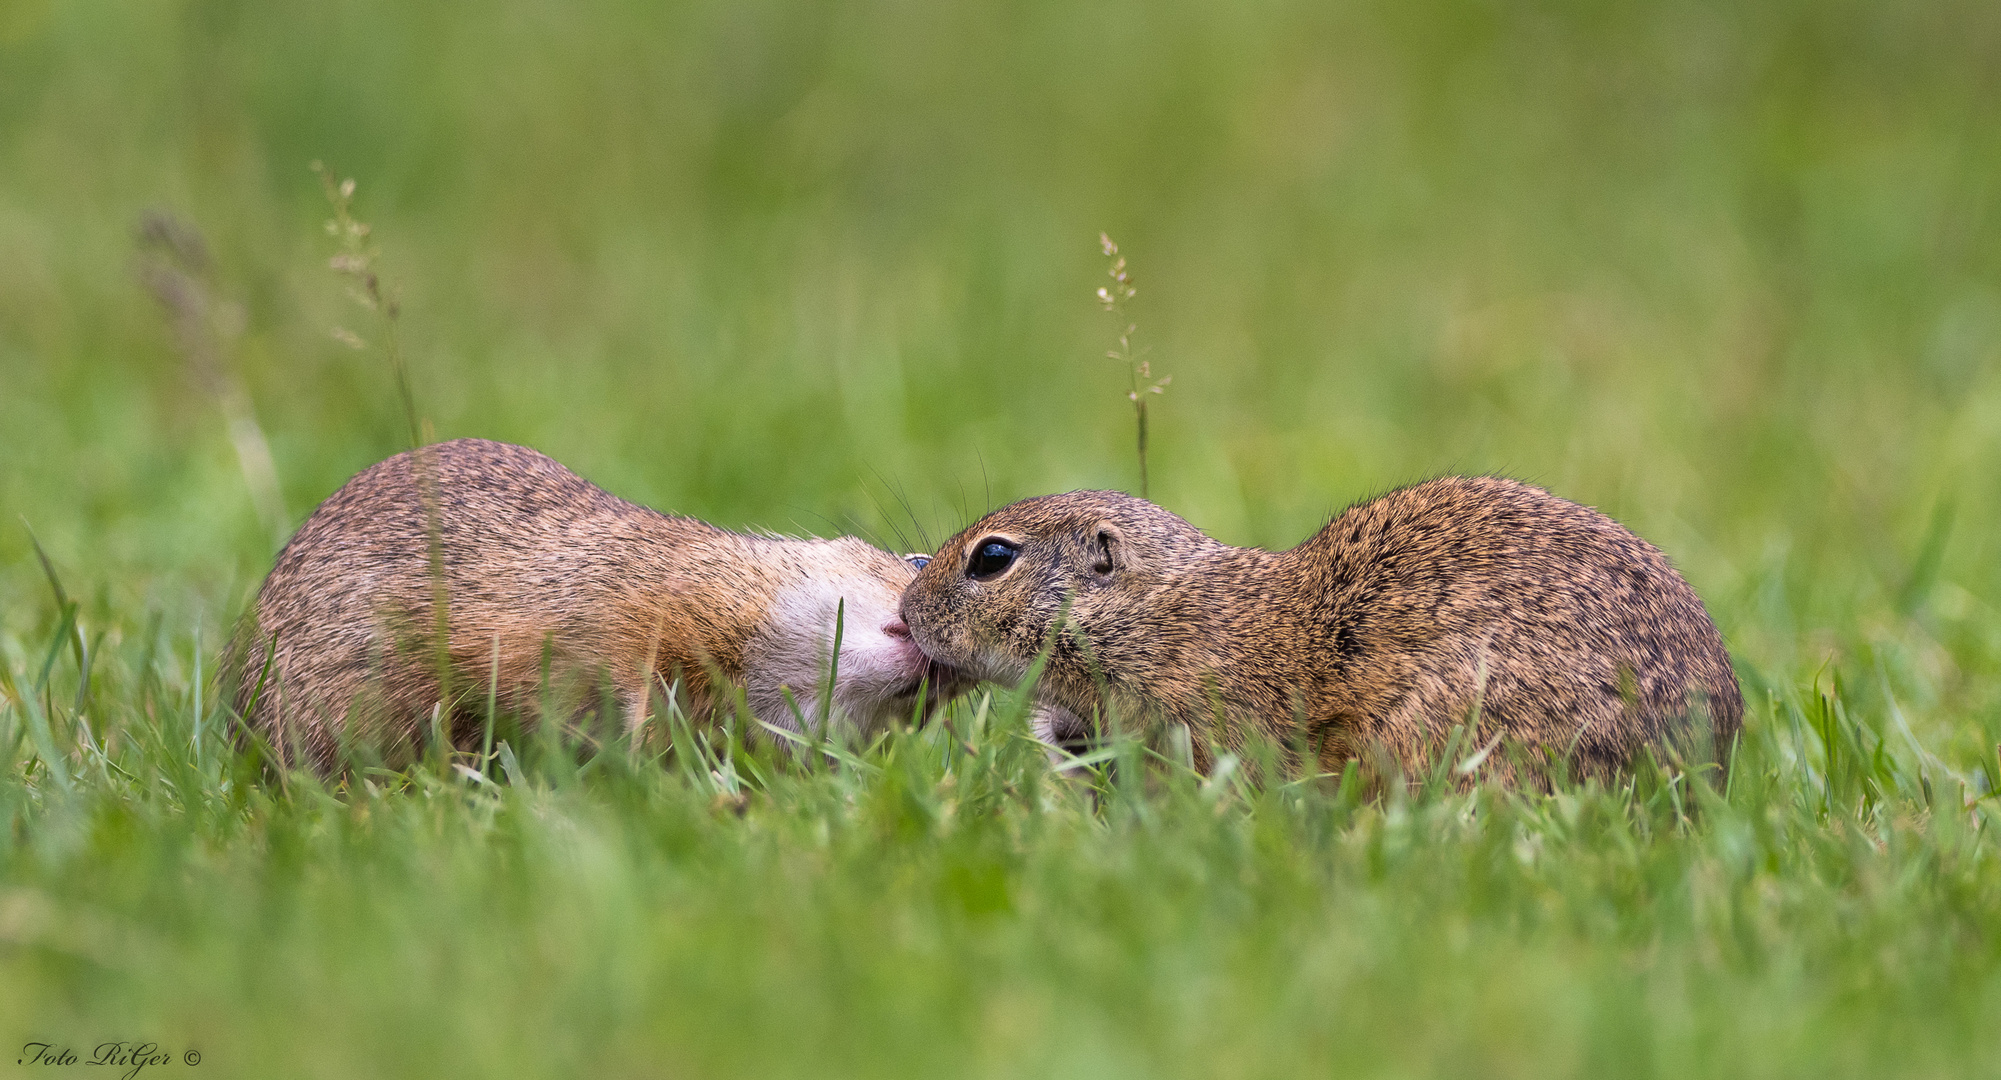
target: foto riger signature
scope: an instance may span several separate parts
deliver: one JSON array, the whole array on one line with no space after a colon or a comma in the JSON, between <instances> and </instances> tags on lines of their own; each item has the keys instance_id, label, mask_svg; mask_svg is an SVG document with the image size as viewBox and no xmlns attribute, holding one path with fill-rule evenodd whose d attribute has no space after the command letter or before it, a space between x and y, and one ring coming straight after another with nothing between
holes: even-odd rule
<instances>
[{"instance_id":1,"label":"foto riger signature","mask_svg":"<svg viewBox=\"0 0 2001 1080\"><path fill-rule=\"evenodd\" d=\"M148 1066L172 1064L176 1059L172 1053L162 1049L157 1042L110 1041L97 1044L86 1058L71 1048L48 1042L30 1041L25 1043L17 1060L17 1065L74 1066L107 1066L124 1069L118 1080L131 1080ZM198 1051L190 1049L180 1055L179 1060L189 1066L199 1065L201 1057Z\"/></svg>"}]
</instances>

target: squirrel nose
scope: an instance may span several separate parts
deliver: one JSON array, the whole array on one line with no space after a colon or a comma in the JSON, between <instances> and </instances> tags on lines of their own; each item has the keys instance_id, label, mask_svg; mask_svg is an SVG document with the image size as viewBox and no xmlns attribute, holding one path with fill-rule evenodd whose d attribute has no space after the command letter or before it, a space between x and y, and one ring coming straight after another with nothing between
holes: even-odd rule
<instances>
[{"instance_id":1,"label":"squirrel nose","mask_svg":"<svg viewBox=\"0 0 2001 1080\"><path fill-rule=\"evenodd\" d=\"M901 616L894 618L883 626L883 633L892 638L910 639L910 628Z\"/></svg>"}]
</instances>

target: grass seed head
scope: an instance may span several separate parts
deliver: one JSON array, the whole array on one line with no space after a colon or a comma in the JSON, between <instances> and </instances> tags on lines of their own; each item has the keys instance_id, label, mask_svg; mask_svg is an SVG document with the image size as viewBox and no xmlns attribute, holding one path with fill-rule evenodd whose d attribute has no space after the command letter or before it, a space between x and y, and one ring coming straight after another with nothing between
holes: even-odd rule
<instances>
[{"instance_id":1,"label":"grass seed head","mask_svg":"<svg viewBox=\"0 0 2001 1080\"><path fill-rule=\"evenodd\" d=\"M1098 288L1095 295L1104 309L1118 318L1122 326L1117 338L1117 347L1107 352L1106 357L1125 365L1129 378L1129 388L1125 396L1135 407L1141 496L1146 498L1148 491L1146 394L1162 395L1172 377L1153 379L1149 362L1144 357L1145 350L1135 350L1132 343L1137 331L1136 323L1128 318L1125 306L1137 293L1125 259L1107 232L1100 232L1100 250L1109 261L1107 272L1113 283Z\"/></svg>"}]
</instances>

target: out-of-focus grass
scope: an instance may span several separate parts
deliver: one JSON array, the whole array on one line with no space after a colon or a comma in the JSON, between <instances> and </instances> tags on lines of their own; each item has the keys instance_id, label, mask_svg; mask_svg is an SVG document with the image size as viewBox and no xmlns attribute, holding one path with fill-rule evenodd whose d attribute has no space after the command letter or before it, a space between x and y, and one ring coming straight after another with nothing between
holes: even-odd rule
<instances>
[{"instance_id":1,"label":"out-of-focus grass","mask_svg":"<svg viewBox=\"0 0 2001 1080\"><path fill-rule=\"evenodd\" d=\"M12 1038L88 1048L113 1037L157 1039L174 1058L194 1048L202 1076L758 1075L1210 1076L1222 1074L1923 1076L1980 1074L1997 1005L1996 804L1970 776L1831 694L1759 696L1725 792L1644 768L1631 782L1530 795L1455 790L1449 776L1372 800L1329 780L1252 787L1226 764L1205 780L1115 742L1113 768L1095 779L1052 779L1013 694L981 699L944 724L883 738L830 769L726 735L682 736L669 759L627 757L622 743L587 762L539 743L327 787L302 774L271 784L228 748L172 656L99 658L95 688L79 692L62 637L53 678L10 670L15 696L1 715L0 1010Z\"/></svg>"},{"instance_id":2,"label":"out-of-focus grass","mask_svg":"<svg viewBox=\"0 0 2001 1080\"><path fill-rule=\"evenodd\" d=\"M75 657L57 657L40 727L22 695L0 703L11 819L0 867L0 1034L103 1040L143 1027L210 1041L215 1072L709 1072L1282 1073L1336 1061L1384 1074L1708 1071L1963 1074L1992 1042L1994 853L1956 801L1993 785L2001 676L2001 372L2001 8L1978 2L1476 3L977 5L83 4L10 0L0 16L0 504L32 523L74 592L95 683L78 705ZM1751 690L1749 787L1687 829L1624 795L1360 808L1262 795L1215 814L1190 790L1100 812L1031 784L1032 754L1007 766L1017 790L967 813L959 751L936 731L900 740L880 775L785 780L738 821L677 773L593 778L492 798L445 776L392 795L335 798L231 782L219 745L190 777L194 671L273 555L218 418L135 275L134 224L151 207L196 223L246 324L236 356L295 521L355 470L399 448L405 423L384 362L329 337L358 318L332 272L314 158L354 177L397 287L418 405L439 432L529 442L624 496L735 526L944 534L999 501L1072 486L1134 486L1129 405L1096 303L1099 229L1118 237L1142 284L1131 310L1175 384L1150 410L1153 496L1228 542L1289 546L1350 500L1441 471L1506 471L1608 510L1666 549L1710 602ZM33 687L61 621L22 529L0 527L0 666ZM1825 791L1825 741L1852 738L1884 801ZM78 779L66 793L32 760L40 730ZM1810 722L1838 678L1842 732Z\"/></svg>"}]
</instances>

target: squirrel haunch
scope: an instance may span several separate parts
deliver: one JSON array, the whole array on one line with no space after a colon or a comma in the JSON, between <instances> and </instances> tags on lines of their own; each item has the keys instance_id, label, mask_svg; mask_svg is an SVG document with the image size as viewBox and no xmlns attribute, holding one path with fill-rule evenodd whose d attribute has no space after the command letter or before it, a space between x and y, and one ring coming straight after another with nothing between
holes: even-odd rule
<instances>
[{"instance_id":1,"label":"squirrel haunch","mask_svg":"<svg viewBox=\"0 0 2001 1080\"><path fill-rule=\"evenodd\" d=\"M1226 546L1153 503L1119 493L1088 491L1026 499L993 512L944 544L904 593L902 615L925 653L978 679L1018 682L1047 649L1037 691L1040 734L1054 742L1078 737L1106 708L1128 720L1155 718L1190 726L1198 767L1209 767L1209 743L1236 748L1252 730L1335 771L1380 745L1409 773L1427 767L1455 726L1473 722L1465 753L1491 746L1484 773L1513 780L1518 748L1564 756L1576 772L1602 772L1625 767L1644 746L1693 756L1726 753L1740 728L1743 700L1723 642L1697 595L1657 549L1597 511L1508 478L1446 476L1355 505L1302 544L1283 553Z\"/></svg>"},{"instance_id":2,"label":"squirrel haunch","mask_svg":"<svg viewBox=\"0 0 2001 1080\"><path fill-rule=\"evenodd\" d=\"M425 739L434 707L455 744L477 744L491 687L501 707L531 720L552 693L566 711L593 704L609 688L630 725L642 719L652 693L677 685L692 713L704 715L724 705L735 684L760 720L795 730L794 703L810 722L817 717L839 613L843 631L832 709L845 721L867 727L912 714L920 683L929 678L933 701L950 689L951 674L935 669L912 642L897 612L898 597L915 572L907 561L855 538L796 539L740 534L617 499L533 449L465 438L396 455L358 474L317 508L282 551L232 643L224 668L239 713L286 759L331 769L341 739L367 741L392 758L409 754ZM436 600L444 599L450 699L440 681Z\"/></svg>"}]
</instances>

